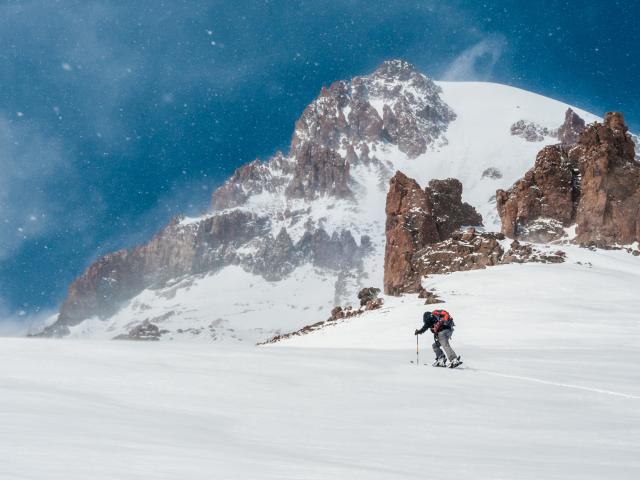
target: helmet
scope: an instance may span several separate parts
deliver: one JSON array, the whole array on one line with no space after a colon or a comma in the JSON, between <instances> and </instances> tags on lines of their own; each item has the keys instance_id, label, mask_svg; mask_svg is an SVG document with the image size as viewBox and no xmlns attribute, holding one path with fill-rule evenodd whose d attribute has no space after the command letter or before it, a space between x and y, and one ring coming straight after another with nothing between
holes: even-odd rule
<instances>
[{"instance_id":1,"label":"helmet","mask_svg":"<svg viewBox=\"0 0 640 480\"><path fill-rule=\"evenodd\" d=\"M424 313L423 318L423 322L429 327L436 323L437 319L433 313L429 311L428 311Z\"/></svg>"}]
</instances>

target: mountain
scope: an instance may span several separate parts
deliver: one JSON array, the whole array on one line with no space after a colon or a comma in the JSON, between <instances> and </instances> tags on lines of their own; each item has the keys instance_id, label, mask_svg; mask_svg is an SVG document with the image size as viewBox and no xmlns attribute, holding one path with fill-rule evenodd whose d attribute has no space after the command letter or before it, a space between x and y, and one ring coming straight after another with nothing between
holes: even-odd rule
<instances>
[{"instance_id":1,"label":"mountain","mask_svg":"<svg viewBox=\"0 0 640 480\"><path fill-rule=\"evenodd\" d=\"M288 152L241 166L212 196L211 211L197 218L177 218L148 242L133 249L114 252L96 261L71 286L56 321L46 328L43 335L102 338L151 338L235 342L256 342L325 318L333 306L352 302L361 287L382 286L385 242L385 203L389 179L399 170L424 185L436 179L456 178L463 185L462 198L480 213L486 230L501 230L495 198L496 189L507 189L532 166L541 147L565 141L580 124L567 109L588 123L598 119L593 115L557 101L508 86L474 82L434 82L405 61L387 61L369 75L336 82L322 91L297 120Z\"/></svg>"}]
</instances>

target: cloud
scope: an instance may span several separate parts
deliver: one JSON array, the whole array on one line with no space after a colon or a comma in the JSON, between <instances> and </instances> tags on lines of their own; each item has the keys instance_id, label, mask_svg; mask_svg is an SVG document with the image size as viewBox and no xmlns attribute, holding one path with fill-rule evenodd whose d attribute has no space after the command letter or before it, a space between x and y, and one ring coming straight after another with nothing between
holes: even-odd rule
<instances>
[{"instance_id":1,"label":"cloud","mask_svg":"<svg viewBox=\"0 0 640 480\"><path fill-rule=\"evenodd\" d=\"M479 41L473 45L467 48L453 60L446 70L443 76L443 80L461 81L480 80L489 80L495 66L501 58L506 46L506 38L500 35L493 35Z\"/></svg>"},{"instance_id":2,"label":"cloud","mask_svg":"<svg viewBox=\"0 0 640 480\"><path fill-rule=\"evenodd\" d=\"M45 326L51 324L56 317L56 311L52 310L43 310L35 313L27 314L27 312L20 310L14 313L10 313L1 298L0 301L0 337L17 337L39 332Z\"/></svg>"},{"instance_id":3,"label":"cloud","mask_svg":"<svg viewBox=\"0 0 640 480\"><path fill-rule=\"evenodd\" d=\"M63 207L60 202L60 197L55 194L65 190L62 180L72 182L73 176L69 161L65 158L63 146L60 141L43 135L18 113L12 115L0 110L0 260L14 253L24 241L56 228L57 218Z\"/></svg>"}]
</instances>

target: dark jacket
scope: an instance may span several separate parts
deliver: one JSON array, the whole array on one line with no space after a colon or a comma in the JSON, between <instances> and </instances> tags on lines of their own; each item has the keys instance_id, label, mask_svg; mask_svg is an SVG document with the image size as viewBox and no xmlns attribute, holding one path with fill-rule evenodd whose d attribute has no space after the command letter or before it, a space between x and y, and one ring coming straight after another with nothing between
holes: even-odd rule
<instances>
[{"instance_id":1,"label":"dark jacket","mask_svg":"<svg viewBox=\"0 0 640 480\"><path fill-rule=\"evenodd\" d=\"M452 329L453 325L452 320L447 320L434 314L430 312L425 312L423 316L423 326L418 330L416 330L416 334L421 334L425 332L429 329L435 334L443 330Z\"/></svg>"}]
</instances>

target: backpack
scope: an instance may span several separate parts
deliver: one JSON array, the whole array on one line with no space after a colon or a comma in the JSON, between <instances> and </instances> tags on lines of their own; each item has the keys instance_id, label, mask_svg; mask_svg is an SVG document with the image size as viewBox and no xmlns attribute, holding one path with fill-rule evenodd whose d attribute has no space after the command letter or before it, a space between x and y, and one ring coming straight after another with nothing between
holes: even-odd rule
<instances>
[{"instance_id":1,"label":"backpack","mask_svg":"<svg viewBox=\"0 0 640 480\"><path fill-rule=\"evenodd\" d=\"M445 310L435 310L431 313L438 317L443 320L444 320L444 325L446 328L450 328L454 326L455 326L455 324L453 320L453 317Z\"/></svg>"}]
</instances>

